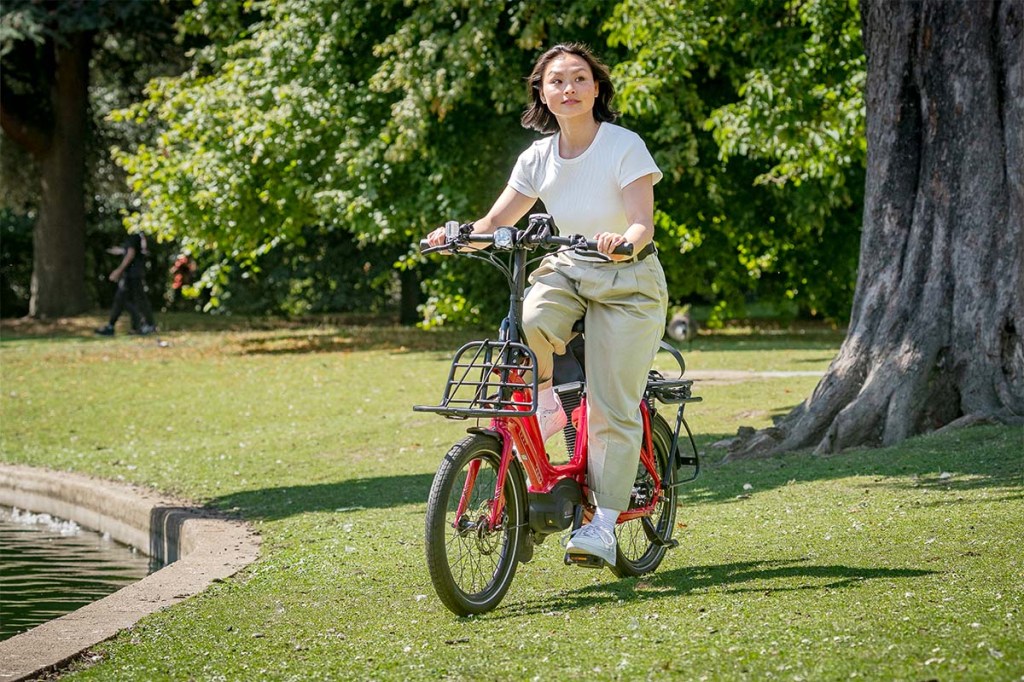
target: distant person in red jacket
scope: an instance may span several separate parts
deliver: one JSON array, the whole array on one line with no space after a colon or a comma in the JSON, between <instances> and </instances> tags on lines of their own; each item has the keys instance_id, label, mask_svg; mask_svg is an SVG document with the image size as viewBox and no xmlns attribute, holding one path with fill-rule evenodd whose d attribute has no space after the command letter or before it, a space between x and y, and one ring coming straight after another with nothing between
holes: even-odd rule
<instances>
[{"instance_id":1,"label":"distant person in red jacket","mask_svg":"<svg viewBox=\"0 0 1024 682\"><path fill-rule=\"evenodd\" d=\"M156 329L152 309L147 296L145 283L146 263L149 254L146 236L140 232L130 233L121 248L111 249L110 253L123 254L122 262L110 273L108 280L118 283L108 324L95 330L96 335L113 336L115 332L115 326L124 308L128 309L132 322L132 328L135 333L146 335L154 333Z\"/></svg>"},{"instance_id":2,"label":"distant person in red jacket","mask_svg":"<svg viewBox=\"0 0 1024 682\"><path fill-rule=\"evenodd\" d=\"M196 264L193 258L189 254L182 253L177 257L172 266L170 271L172 275L172 297L171 301L172 305L176 304L181 300L183 287L190 285L194 280L196 269Z\"/></svg>"}]
</instances>

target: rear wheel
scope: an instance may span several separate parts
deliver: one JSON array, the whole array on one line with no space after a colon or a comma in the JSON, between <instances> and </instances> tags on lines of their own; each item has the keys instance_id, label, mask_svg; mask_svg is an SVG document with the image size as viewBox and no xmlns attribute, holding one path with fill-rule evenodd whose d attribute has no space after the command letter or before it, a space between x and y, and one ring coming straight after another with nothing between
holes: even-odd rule
<instances>
[{"instance_id":1,"label":"rear wheel","mask_svg":"<svg viewBox=\"0 0 1024 682\"><path fill-rule=\"evenodd\" d=\"M652 534L664 541L670 540L674 529L678 491L674 488L664 488L651 516L635 519L616 526L617 544L617 559L612 571L619 577L637 576L654 571L664 558L667 547L652 542L650 538ZM660 472L669 472L672 437L671 428L660 415L655 414L652 419L652 441L656 469ZM654 493L654 480L641 462L638 467L638 474L634 484L631 506L646 506Z\"/></svg>"},{"instance_id":2,"label":"rear wheel","mask_svg":"<svg viewBox=\"0 0 1024 682\"><path fill-rule=\"evenodd\" d=\"M505 500L504 510L493 528L488 521L493 506L500 462L501 445L493 437L477 434L463 439L448 452L434 478L427 504L426 523L426 557L433 585L443 603L454 613L461 616L485 612L495 608L507 592L515 573L519 546L523 539L522 517L526 498L525 482L513 462L507 475L503 490ZM465 500L464 509L460 510L461 500Z\"/></svg>"}]
</instances>

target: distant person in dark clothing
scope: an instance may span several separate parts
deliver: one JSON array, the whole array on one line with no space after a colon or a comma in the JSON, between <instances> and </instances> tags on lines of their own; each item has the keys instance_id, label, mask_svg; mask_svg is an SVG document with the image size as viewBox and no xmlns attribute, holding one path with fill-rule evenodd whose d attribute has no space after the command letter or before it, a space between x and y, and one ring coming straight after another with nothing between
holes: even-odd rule
<instances>
[{"instance_id":1,"label":"distant person in dark clothing","mask_svg":"<svg viewBox=\"0 0 1024 682\"><path fill-rule=\"evenodd\" d=\"M118 283L108 324L95 330L98 335L113 336L115 332L115 325L123 309L127 308L131 316L133 331L146 336L156 331L152 310L146 293L145 278L148 249L146 238L142 233L130 233L120 249L111 249L112 253L124 254L120 265L110 273L108 280Z\"/></svg>"}]
</instances>

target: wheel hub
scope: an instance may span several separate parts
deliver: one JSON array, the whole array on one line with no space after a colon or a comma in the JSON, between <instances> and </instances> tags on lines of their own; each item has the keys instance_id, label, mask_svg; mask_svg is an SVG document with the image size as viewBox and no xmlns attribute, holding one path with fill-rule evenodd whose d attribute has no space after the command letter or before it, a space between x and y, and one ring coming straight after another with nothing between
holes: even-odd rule
<instances>
[{"instance_id":1,"label":"wheel hub","mask_svg":"<svg viewBox=\"0 0 1024 682\"><path fill-rule=\"evenodd\" d=\"M496 549L498 542L497 534L489 528L489 518L485 515L481 515L476 522L476 544L481 554L486 555L492 554Z\"/></svg>"}]
</instances>

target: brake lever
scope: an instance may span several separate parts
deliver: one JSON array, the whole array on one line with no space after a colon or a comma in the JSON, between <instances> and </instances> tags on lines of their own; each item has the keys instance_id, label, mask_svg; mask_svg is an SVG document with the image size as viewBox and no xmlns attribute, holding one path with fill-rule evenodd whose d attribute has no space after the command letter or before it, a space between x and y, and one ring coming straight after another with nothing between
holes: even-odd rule
<instances>
[{"instance_id":1,"label":"brake lever","mask_svg":"<svg viewBox=\"0 0 1024 682\"><path fill-rule=\"evenodd\" d=\"M576 253L590 257L596 256L599 260L606 262L610 262L611 258L599 251L586 248L587 240L580 235L576 235L577 239L571 248Z\"/></svg>"},{"instance_id":2,"label":"brake lever","mask_svg":"<svg viewBox=\"0 0 1024 682\"><path fill-rule=\"evenodd\" d=\"M609 256L599 251L576 247L574 250L576 253L590 257L594 257L603 262L611 262L612 260Z\"/></svg>"}]
</instances>

